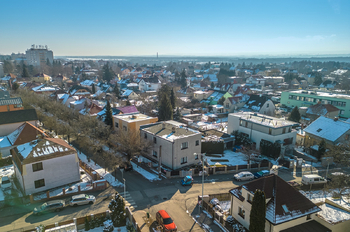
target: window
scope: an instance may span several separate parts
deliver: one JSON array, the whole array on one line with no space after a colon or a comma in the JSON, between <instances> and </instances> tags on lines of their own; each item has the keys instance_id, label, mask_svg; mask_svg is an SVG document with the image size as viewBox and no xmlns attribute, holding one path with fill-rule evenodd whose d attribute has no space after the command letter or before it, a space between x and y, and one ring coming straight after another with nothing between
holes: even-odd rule
<instances>
[{"instance_id":1,"label":"window","mask_svg":"<svg viewBox=\"0 0 350 232\"><path fill-rule=\"evenodd\" d=\"M157 157L157 151L153 151L153 156L156 157Z\"/></svg>"},{"instance_id":2,"label":"window","mask_svg":"<svg viewBox=\"0 0 350 232\"><path fill-rule=\"evenodd\" d=\"M244 121L240 120L240 126L243 126L243 122Z\"/></svg>"},{"instance_id":3,"label":"window","mask_svg":"<svg viewBox=\"0 0 350 232\"><path fill-rule=\"evenodd\" d=\"M115 127L118 128L119 126L119 124L117 123L115 123Z\"/></svg>"},{"instance_id":4,"label":"window","mask_svg":"<svg viewBox=\"0 0 350 232\"><path fill-rule=\"evenodd\" d=\"M195 155L195 160L198 160L198 154Z\"/></svg>"},{"instance_id":5,"label":"window","mask_svg":"<svg viewBox=\"0 0 350 232\"><path fill-rule=\"evenodd\" d=\"M266 108L269 108L269 104L268 102Z\"/></svg>"},{"instance_id":6,"label":"window","mask_svg":"<svg viewBox=\"0 0 350 232\"><path fill-rule=\"evenodd\" d=\"M126 131L127 131L127 127L125 126L123 126L123 130Z\"/></svg>"},{"instance_id":7,"label":"window","mask_svg":"<svg viewBox=\"0 0 350 232\"><path fill-rule=\"evenodd\" d=\"M226 108L229 108L229 103L226 103Z\"/></svg>"},{"instance_id":8,"label":"window","mask_svg":"<svg viewBox=\"0 0 350 232\"><path fill-rule=\"evenodd\" d=\"M307 216L306 220L310 220L311 218L311 214L307 215Z\"/></svg>"},{"instance_id":9,"label":"window","mask_svg":"<svg viewBox=\"0 0 350 232\"><path fill-rule=\"evenodd\" d=\"M293 97L293 95L289 95L289 97L287 98L292 99Z\"/></svg>"},{"instance_id":10,"label":"window","mask_svg":"<svg viewBox=\"0 0 350 232\"><path fill-rule=\"evenodd\" d=\"M247 196L247 201L250 203L252 203L253 200L253 196L252 195L248 193Z\"/></svg>"},{"instance_id":11,"label":"window","mask_svg":"<svg viewBox=\"0 0 350 232\"><path fill-rule=\"evenodd\" d=\"M147 139L147 133L145 133L144 136L145 139Z\"/></svg>"},{"instance_id":12,"label":"window","mask_svg":"<svg viewBox=\"0 0 350 232\"><path fill-rule=\"evenodd\" d=\"M156 145L157 141L157 138L155 137L154 136L153 141Z\"/></svg>"},{"instance_id":13,"label":"window","mask_svg":"<svg viewBox=\"0 0 350 232\"><path fill-rule=\"evenodd\" d=\"M188 142L185 142L181 144L181 149L187 149L188 147Z\"/></svg>"},{"instance_id":14,"label":"window","mask_svg":"<svg viewBox=\"0 0 350 232\"><path fill-rule=\"evenodd\" d=\"M340 114L344 114L345 112L346 111L342 110L341 109Z\"/></svg>"},{"instance_id":15,"label":"window","mask_svg":"<svg viewBox=\"0 0 350 232\"><path fill-rule=\"evenodd\" d=\"M244 211L243 207L239 207L238 215L239 214L244 220L245 216L245 209Z\"/></svg>"},{"instance_id":16,"label":"window","mask_svg":"<svg viewBox=\"0 0 350 232\"><path fill-rule=\"evenodd\" d=\"M32 166L33 172L39 171L44 169L43 168L42 162L40 162L38 163L32 164Z\"/></svg>"},{"instance_id":17,"label":"window","mask_svg":"<svg viewBox=\"0 0 350 232\"><path fill-rule=\"evenodd\" d=\"M282 134L286 133L286 128L283 128L282 133Z\"/></svg>"},{"instance_id":18,"label":"window","mask_svg":"<svg viewBox=\"0 0 350 232\"><path fill-rule=\"evenodd\" d=\"M245 125L245 127L248 127L248 122L246 120Z\"/></svg>"},{"instance_id":19,"label":"window","mask_svg":"<svg viewBox=\"0 0 350 232\"><path fill-rule=\"evenodd\" d=\"M269 129L269 133L271 136L272 132L272 129L270 127Z\"/></svg>"},{"instance_id":20,"label":"window","mask_svg":"<svg viewBox=\"0 0 350 232\"><path fill-rule=\"evenodd\" d=\"M199 146L199 140L196 140L195 145L195 146Z\"/></svg>"},{"instance_id":21,"label":"window","mask_svg":"<svg viewBox=\"0 0 350 232\"><path fill-rule=\"evenodd\" d=\"M181 160L181 164L183 164L187 163L187 157L182 157Z\"/></svg>"},{"instance_id":22,"label":"window","mask_svg":"<svg viewBox=\"0 0 350 232\"><path fill-rule=\"evenodd\" d=\"M35 187L35 188L39 188L45 186L45 182L44 179L39 179L41 180L34 181Z\"/></svg>"}]
</instances>

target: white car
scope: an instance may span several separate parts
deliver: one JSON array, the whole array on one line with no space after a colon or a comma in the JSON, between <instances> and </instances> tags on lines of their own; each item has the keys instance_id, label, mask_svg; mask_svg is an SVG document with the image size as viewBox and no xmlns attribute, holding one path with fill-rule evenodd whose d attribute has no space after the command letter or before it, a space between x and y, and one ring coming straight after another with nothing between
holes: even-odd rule
<instances>
[{"instance_id":1,"label":"white car","mask_svg":"<svg viewBox=\"0 0 350 232\"><path fill-rule=\"evenodd\" d=\"M10 189L12 185L11 186L11 182L8 176L3 176L1 179L0 183L1 185L1 189L6 190L6 189Z\"/></svg>"},{"instance_id":2,"label":"white car","mask_svg":"<svg viewBox=\"0 0 350 232\"><path fill-rule=\"evenodd\" d=\"M252 180L254 179L254 175L250 172L244 171L246 172L241 172L237 174L234 175L234 179L236 179L238 181L245 181Z\"/></svg>"},{"instance_id":3,"label":"white car","mask_svg":"<svg viewBox=\"0 0 350 232\"><path fill-rule=\"evenodd\" d=\"M72 196L72 197L69 203L71 207L72 206L75 206L87 204L93 204L96 200L95 196L91 195L84 194L80 194L78 195Z\"/></svg>"}]
</instances>

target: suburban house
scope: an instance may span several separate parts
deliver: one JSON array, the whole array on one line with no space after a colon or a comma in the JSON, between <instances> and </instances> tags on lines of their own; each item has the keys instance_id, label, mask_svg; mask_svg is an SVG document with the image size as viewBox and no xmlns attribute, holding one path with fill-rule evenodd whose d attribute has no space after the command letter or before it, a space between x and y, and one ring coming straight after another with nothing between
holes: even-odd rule
<instances>
[{"instance_id":1,"label":"suburban house","mask_svg":"<svg viewBox=\"0 0 350 232\"><path fill-rule=\"evenodd\" d=\"M275 112L275 106L273 102L266 96L258 95L251 95L250 97L243 107L243 110L248 111L255 112L266 115L270 116L274 116Z\"/></svg>"},{"instance_id":2,"label":"suburban house","mask_svg":"<svg viewBox=\"0 0 350 232\"><path fill-rule=\"evenodd\" d=\"M206 100L202 100L201 103L206 103L208 105L217 105L219 100L223 97L224 97L224 99L231 97L233 96L227 92L218 91L214 91Z\"/></svg>"},{"instance_id":3,"label":"suburban house","mask_svg":"<svg viewBox=\"0 0 350 232\"><path fill-rule=\"evenodd\" d=\"M7 91L0 91L0 112L14 111L18 110L22 110L24 109L22 103L23 103L21 98L19 97L15 98L11 98L9 92Z\"/></svg>"},{"instance_id":4,"label":"suburban house","mask_svg":"<svg viewBox=\"0 0 350 232\"><path fill-rule=\"evenodd\" d=\"M242 96L238 97L230 97L226 98L223 105L226 111L230 113L231 113L235 112L233 111L244 106L245 102L245 101L242 100Z\"/></svg>"},{"instance_id":5,"label":"suburban house","mask_svg":"<svg viewBox=\"0 0 350 232\"><path fill-rule=\"evenodd\" d=\"M44 131L43 131L38 128L27 122L26 122L21 125L14 131L8 135L3 137L0 137L0 152L2 153L3 157L9 156L10 154L10 150L15 147L22 144L27 143L35 139L47 137L47 136Z\"/></svg>"},{"instance_id":6,"label":"suburban house","mask_svg":"<svg viewBox=\"0 0 350 232\"><path fill-rule=\"evenodd\" d=\"M334 119L321 116L318 118L307 127L304 129L305 135L305 146L309 146L318 145L322 139L325 139L326 143L332 145L336 145L340 143L344 143L350 141L350 123L345 121L339 120L335 117Z\"/></svg>"},{"instance_id":7,"label":"suburban house","mask_svg":"<svg viewBox=\"0 0 350 232\"><path fill-rule=\"evenodd\" d=\"M101 106L96 102L92 101L88 109L83 109L79 112L84 115L87 114L92 117L97 117L97 114L103 110L103 107Z\"/></svg>"},{"instance_id":8,"label":"suburban house","mask_svg":"<svg viewBox=\"0 0 350 232\"><path fill-rule=\"evenodd\" d=\"M202 99L206 99L214 92L213 90L209 90L205 91L197 90L199 91L195 91L193 94L193 98L198 100L199 101L204 100Z\"/></svg>"},{"instance_id":9,"label":"suburban house","mask_svg":"<svg viewBox=\"0 0 350 232\"><path fill-rule=\"evenodd\" d=\"M38 125L38 118L35 109L26 109L22 110L10 111L4 112L0 112L0 136L5 136L16 130L17 128L25 122L27 122L37 127Z\"/></svg>"},{"instance_id":10,"label":"suburban house","mask_svg":"<svg viewBox=\"0 0 350 232\"><path fill-rule=\"evenodd\" d=\"M128 90L122 90L122 92L120 96L122 98L124 98L130 100L135 100L139 99L139 95L137 94L132 90L126 89Z\"/></svg>"},{"instance_id":11,"label":"suburban house","mask_svg":"<svg viewBox=\"0 0 350 232\"><path fill-rule=\"evenodd\" d=\"M235 139L235 137L234 136L218 130L214 129L210 129L202 132L202 142L211 141L215 141L220 140L224 141L224 147L225 149L229 149L233 147Z\"/></svg>"},{"instance_id":12,"label":"suburban house","mask_svg":"<svg viewBox=\"0 0 350 232\"><path fill-rule=\"evenodd\" d=\"M112 107L112 115L130 114L134 114L139 113L136 107L137 106L132 105L130 106L118 107L116 108ZM106 113L106 107L104 107L103 110L97 113L97 117L103 120L104 120Z\"/></svg>"},{"instance_id":13,"label":"suburban house","mask_svg":"<svg viewBox=\"0 0 350 232\"><path fill-rule=\"evenodd\" d=\"M263 139L273 143L280 142L283 150L287 146L294 146L296 139L296 131L292 129L292 126L298 125L297 123L279 118L272 117L260 114L248 112L241 112L237 113L233 113L229 114L228 119L228 126L227 133L231 134L236 131L243 133L255 143L258 150L260 147L260 143Z\"/></svg>"},{"instance_id":14,"label":"suburban house","mask_svg":"<svg viewBox=\"0 0 350 232\"><path fill-rule=\"evenodd\" d=\"M53 80L51 81L55 82L62 83L67 80L69 79L61 74L59 74L51 79Z\"/></svg>"},{"instance_id":15,"label":"suburban house","mask_svg":"<svg viewBox=\"0 0 350 232\"><path fill-rule=\"evenodd\" d=\"M131 71L127 68L122 68L121 71L122 72L121 75L125 76L126 75Z\"/></svg>"},{"instance_id":16,"label":"suburban house","mask_svg":"<svg viewBox=\"0 0 350 232\"><path fill-rule=\"evenodd\" d=\"M181 123L173 121L167 121L163 122L157 122L157 123L140 126L141 139L143 139L146 141L151 141L153 144L153 148L148 153L147 158L157 161L173 170L177 169L194 164L199 162L199 158L201 153L201 138L202 136L200 132L184 127L186 125Z\"/></svg>"},{"instance_id":17,"label":"suburban house","mask_svg":"<svg viewBox=\"0 0 350 232\"><path fill-rule=\"evenodd\" d=\"M23 191L27 195L48 190L54 188L80 181L79 165L79 161L76 150L63 140L55 138L45 138L36 140L20 145L13 149L11 151L14 167L15 174Z\"/></svg>"},{"instance_id":18,"label":"suburban house","mask_svg":"<svg viewBox=\"0 0 350 232\"><path fill-rule=\"evenodd\" d=\"M43 73L39 73L35 75L30 79L34 82L44 83L45 82L51 82L52 78L49 76Z\"/></svg>"},{"instance_id":19,"label":"suburban house","mask_svg":"<svg viewBox=\"0 0 350 232\"><path fill-rule=\"evenodd\" d=\"M159 90L161 86L161 82L158 77L154 76L153 77L147 78L143 78L139 83L139 89L141 92L154 91L158 91L158 88Z\"/></svg>"},{"instance_id":20,"label":"suburban house","mask_svg":"<svg viewBox=\"0 0 350 232\"><path fill-rule=\"evenodd\" d=\"M87 98L85 98L83 97L78 100L74 101L72 101L69 103L69 107L71 108L79 111L86 107L86 108L91 104L91 100Z\"/></svg>"},{"instance_id":21,"label":"suburban house","mask_svg":"<svg viewBox=\"0 0 350 232\"><path fill-rule=\"evenodd\" d=\"M121 129L125 131L131 131L139 133L140 126L157 122L159 118L155 117L151 117L140 113L136 113L132 114L122 114L114 115L113 118L114 124L113 122L114 128L114 130Z\"/></svg>"},{"instance_id":22,"label":"suburban house","mask_svg":"<svg viewBox=\"0 0 350 232\"><path fill-rule=\"evenodd\" d=\"M265 193L266 201L266 214L265 231L270 232L293 232L297 231L320 232L327 232L330 230L314 220L315 214L322 210L297 190L277 175L272 174L242 185L229 191L231 194L231 203L230 214L247 229L249 228L250 220L250 216L254 194L257 189L261 190ZM298 230L294 229L299 226ZM304 228L304 230L300 230L300 228Z\"/></svg>"},{"instance_id":23,"label":"suburban house","mask_svg":"<svg viewBox=\"0 0 350 232\"><path fill-rule=\"evenodd\" d=\"M70 95L73 96L87 96L85 95L90 96L91 94L91 93L89 89L85 87L79 86L75 85L77 86L73 86L69 91Z\"/></svg>"},{"instance_id":24,"label":"suburban house","mask_svg":"<svg viewBox=\"0 0 350 232\"><path fill-rule=\"evenodd\" d=\"M59 90L59 88L51 85L46 84L42 84L42 85L35 87L34 86L31 90L36 93L39 94L50 94L54 93Z\"/></svg>"},{"instance_id":25,"label":"suburban house","mask_svg":"<svg viewBox=\"0 0 350 232\"><path fill-rule=\"evenodd\" d=\"M336 84L337 86L338 84L336 81L328 79L329 80L325 80L320 86L322 88L331 89L335 88Z\"/></svg>"},{"instance_id":26,"label":"suburban house","mask_svg":"<svg viewBox=\"0 0 350 232\"><path fill-rule=\"evenodd\" d=\"M313 121L316 119L320 116L324 116L330 118L334 118L338 116L340 112L340 110L336 107L330 104L323 104L320 102L319 102L316 104L308 107L306 111L306 117L312 120Z\"/></svg>"}]
</instances>

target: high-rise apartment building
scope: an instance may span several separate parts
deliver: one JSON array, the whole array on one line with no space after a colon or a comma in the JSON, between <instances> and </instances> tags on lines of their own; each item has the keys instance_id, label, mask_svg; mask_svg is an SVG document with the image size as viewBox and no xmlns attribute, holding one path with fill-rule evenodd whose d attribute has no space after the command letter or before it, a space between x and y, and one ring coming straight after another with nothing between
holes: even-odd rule
<instances>
[{"instance_id":1,"label":"high-rise apartment building","mask_svg":"<svg viewBox=\"0 0 350 232\"><path fill-rule=\"evenodd\" d=\"M48 49L47 45L44 46L40 45L32 45L31 48L26 51L26 55L27 65L39 66L42 64L46 64L46 63L48 59L51 65L53 62L53 53L52 51Z\"/></svg>"}]
</instances>

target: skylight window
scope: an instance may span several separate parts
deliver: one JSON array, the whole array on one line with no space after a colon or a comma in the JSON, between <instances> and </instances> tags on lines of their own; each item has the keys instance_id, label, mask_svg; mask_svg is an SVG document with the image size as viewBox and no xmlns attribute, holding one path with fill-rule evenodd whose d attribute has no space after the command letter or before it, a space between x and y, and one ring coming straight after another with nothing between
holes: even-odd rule
<instances>
[{"instance_id":1,"label":"skylight window","mask_svg":"<svg viewBox=\"0 0 350 232\"><path fill-rule=\"evenodd\" d=\"M285 213L288 214L290 212L287 207L286 205L282 205L282 207Z\"/></svg>"},{"instance_id":2,"label":"skylight window","mask_svg":"<svg viewBox=\"0 0 350 232\"><path fill-rule=\"evenodd\" d=\"M316 131L319 132L323 130L320 128Z\"/></svg>"}]
</instances>

